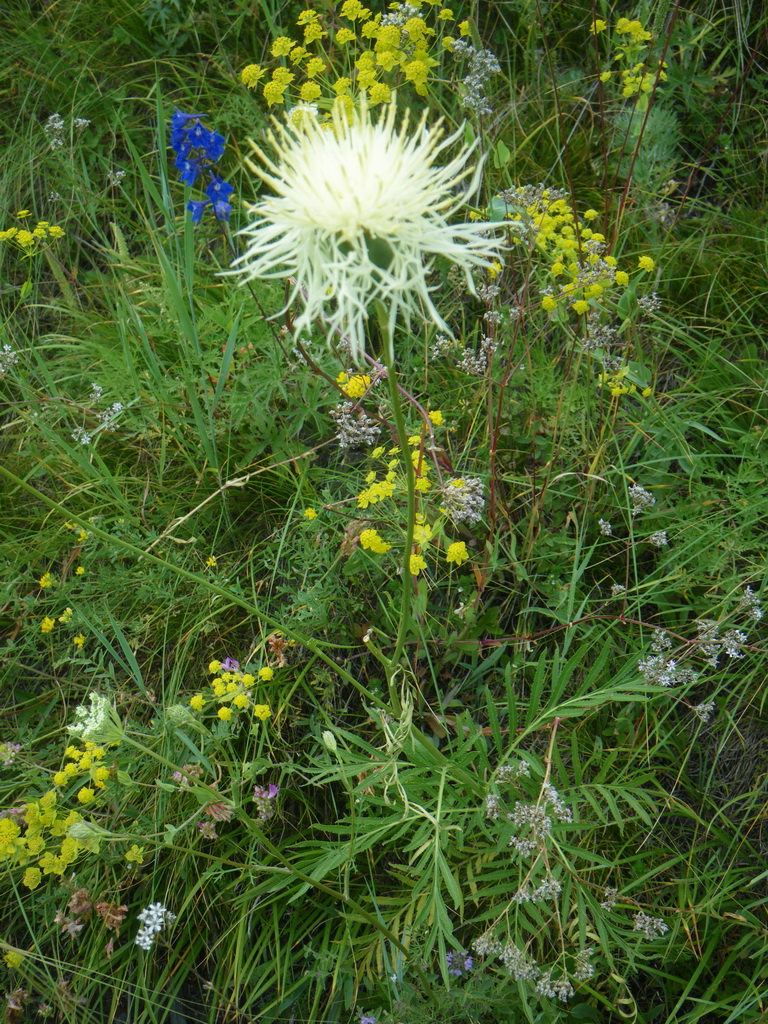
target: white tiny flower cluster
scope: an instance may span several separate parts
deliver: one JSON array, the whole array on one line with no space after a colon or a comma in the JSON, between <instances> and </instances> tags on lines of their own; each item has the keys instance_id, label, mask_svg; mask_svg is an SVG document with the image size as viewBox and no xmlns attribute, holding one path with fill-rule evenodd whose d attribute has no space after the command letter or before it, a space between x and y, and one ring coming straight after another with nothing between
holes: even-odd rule
<instances>
[{"instance_id":1,"label":"white tiny flower cluster","mask_svg":"<svg viewBox=\"0 0 768 1024\"><path fill-rule=\"evenodd\" d=\"M658 548L662 548L668 545L668 540L667 531L663 530L652 533L648 538L648 542Z\"/></svg>"},{"instance_id":2,"label":"white tiny flower cluster","mask_svg":"<svg viewBox=\"0 0 768 1024\"><path fill-rule=\"evenodd\" d=\"M357 407L357 402L345 401L330 411L330 416L334 420L337 429L336 438L341 449L355 448L375 444L382 430L379 424Z\"/></svg>"},{"instance_id":3,"label":"white tiny flower cluster","mask_svg":"<svg viewBox=\"0 0 768 1024\"><path fill-rule=\"evenodd\" d=\"M498 954L504 965L516 980L533 980L539 976L541 970L534 958L530 956L524 951L520 949L513 943L508 941Z\"/></svg>"},{"instance_id":4,"label":"white tiny flower cluster","mask_svg":"<svg viewBox=\"0 0 768 1024\"><path fill-rule=\"evenodd\" d=\"M650 682L664 687L695 682L697 676L692 670L680 667L675 659L669 658L665 654L672 648L672 641L662 629L655 634L651 646L654 655L639 662L638 667L642 675Z\"/></svg>"},{"instance_id":5,"label":"white tiny flower cluster","mask_svg":"<svg viewBox=\"0 0 768 1024\"><path fill-rule=\"evenodd\" d=\"M75 710L75 722L67 728L69 732L83 741L104 742L118 742L122 736L122 725L109 699L92 691L89 696L90 706L80 705Z\"/></svg>"},{"instance_id":6,"label":"white tiny flower cluster","mask_svg":"<svg viewBox=\"0 0 768 1024\"><path fill-rule=\"evenodd\" d=\"M763 618L763 613L758 596L752 591L751 587L747 586L744 591L737 610L745 612L749 618L759 622Z\"/></svg>"},{"instance_id":7,"label":"white tiny flower cluster","mask_svg":"<svg viewBox=\"0 0 768 1024\"><path fill-rule=\"evenodd\" d=\"M479 937L471 946L478 955L499 958L512 976L518 981L537 981L536 990L538 994L559 999L564 1002L574 995L574 989L569 980L567 973L563 971L559 979L552 981L553 966L542 970L535 958L509 939L504 944L489 931ZM590 960L595 948L588 946L578 951L575 956L574 980L579 981L586 980L594 976L596 970Z\"/></svg>"},{"instance_id":8,"label":"white tiny flower cluster","mask_svg":"<svg viewBox=\"0 0 768 1024\"><path fill-rule=\"evenodd\" d=\"M43 126L43 130L48 139L51 150L55 150L63 148L65 144L66 127L65 122L59 113L54 113L48 117ZM90 120L83 118L76 118L72 120L74 128L78 136L91 124Z\"/></svg>"},{"instance_id":9,"label":"white tiny flower cluster","mask_svg":"<svg viewBox=\"0 0 768 1024\"><path fill-rule=\"evenodd\" d=\"M601 908L607 911L612 910L615 905L618 898L618 890L615 888L609 887L605 889L604 896L604 901L600 904Z\"/></svg>"},{"instance_id":10,"label":"white tiny flower cluster","mask_svg":"<svg viewBox=\"0 0 768 1024\"><path fill-rule=\"evenodd\" d=\"M598 524L601 535L609 537L613 535L613 531L612 524L608 521L601 518Z\"/></svg>"},{"instance_id":11,"label":"white tiny flower cluster","mask_svg":"<svg viewBox=\"0 0 768 1024\"><path fill-rule=\"evenodd\" d=\"M0 350L0 378L13 367L17 364L19 358L16 352L8 344L4 344Z\"/></svg>"},{"instance_id":12,"label":"white tiny flower cluster","mask_svg":"<svg viewBox=\"0 0 768 1024\"><path fill-rule=\"evenodd\" d=\"M709 701L707 702L701 703L692 708L693 713L704 723L708 722L715 707L715 701Z\"/></svg>"},{"instance_id":13,"label":"white tiny flower cluster","mask_svg":"<svg viewBox=\"0 0 768 1024\"><path fill-rule=\"evenodd\" d=\"M722 636L719 635L720 623L714 620L697 620L698 642L700 651L704 654L708 664L713 668L717 668L719 655L724 651L730 658L744 658L742 648L748 641L748 636L735 628L728 629Z\"/></svg>"},{"instance_id":14,"label":"white tiny flower cluster","mask_svg":"<svg viewBox=\"0 0 768 1024\"><path fill-rule=\"evenodd\" d=\"M450 353L452 349L457 345L456 341L447 335L438 333L430 348L430 358L433 362L443 357Z\"/></svg>"},{"instance_id":15,"label":"white tiny flower cluster","mask_svg":"<svg viewBox=\"0 0 768 1024\"><path fill-rule=\"evenodd\" d=\"M572 812L563 802L556 790L548 782L542 786L539 802L535 804L525 804L517 801L513 811L507 816L512 825L523 835L513 834L508 843L524 857L544 848L544 844L553 827L553 817L561 822L568 823L572 822ZM552 809L549 813L550 804Z\"/></svg>"},{"instance_id":16,"label":"white tiny flower cluster","mask_svg":"<svg viewBox=\"0 0 768 1024\"><path fill-rule=\"evenodd\" d=\"M483 481L479 478L468 477L451 480L443 487L441 496L442 502L441 510L449 517L454 524L465 523L471 526L477 524L481 520L485 504Z\"/></svg>"},{"instance_id":17,"label":"white tiny flower cluster","mask_svg":"<svg viewBox=\"0 0 768 1024\"><path fill-rule=\"evenodd\" d=\"M176 919L175 915L169 912L165 906L159 902L151 904L138 915L138 919L143 926L136 935L135 943L148 952L154 944L156 937L166 924L172 924Z\"/></svg>"},{"instance_id":18,"label":"white tiny flower cluster","mask_svg":"<svg viewBox=\"0 0 768 1024\"><path fill-rule=\"evenodd\" d=\"M127 172L123 169L118 169L114 171L110 170L108 173L107 178L109 186L114 187L119 186L125 177Z\"/></svg>"},{"instance_id":19,"label":"white tiny flower cluster","mask_svg":"<svg viewBox=\"0 0 768 1024\"><path fill-rule=\"evenodd\" d=\"M497 349L499 343L489 335L481 338L481 347L477 352L470 346L465 347L457 363L457 367L470 375L482 377L486 374L490 359Z\"/></svg>"},{"instance_id":20,"label":"white tiny flower cluster","mask_svg":"<svg viewBox=\"0 0 768 1024\"><path fill-rule=\"evenodd\" d=\"M558 880L548 875L537 889L531 890L527 884L523 886L514 894L513 899L516 903L520 904L528 902L535 903L544 902L552 899L556 899L562 892L562 886Z\"/></svg>"},{"instance_id":21,"label":"white tiny flower cluster","mask_svg":"<svg viewBox=\"0 0 768 1024\"><path fill-rule=\"evenodd\" d=\"M594 953L594 947L588 946L580 950L576 955L576 961L573 976L575 980L580 981L587 980L594 976L595 972L595 968L590 959Z\"/></svg>"},{"instance_id":22,"label":"white tiny flower cluster","mask_svg":"<svg viewBox=\"0 0 768 1024\"><path fill-rule=\"evenodd\" d=\"M552 969L548 969L541 976L536 986L537 993L553 998L557 998L565 1002L574 994L574 990L567 977L563 976L555 981L552 981Z\"/></svg>"},{"instance_id":23,"label":"white tiny flower cluster","mask_svg":"<svg viewBox=\"0 0 768 1024\"><path fill-rule=\"evenodd\" d=\"M92 435L86 431L84 427L78 427L71 433L70 437L77 443L86 446L90 444L92 440Z\"/></svg>"},{"instance_id":24,"label":"white tiny flower cluster","mask_svg":"<svg viewBox=\"0 0 768 1024\"><path fill-rule=\"evenodd\" d=\"M660 310L662 306L662 303L657 293L651 293L651 294L639 297L637 301L638 308L644 313L656 312Z\"/></svg>"},{"instance_id":25,"label":"white tiny flower cluster","mask_svg":"<svg viewBox=\"0 0 768 1024\"><path fill-rule=\"evenodd\" d=\"M662 919L652 917L641 911L634 915L634 923L633 930L638 931L643 931L647 939L651 940L664 935L668 930L668 926Z\"/></svg>"},{"instance_id":26,"label":"white tiny flower cluster","mask_svg":"<svg viewBox=\"0 0 768 1024\"><path fill-rule=\"evenodd\" d=\"M628 492L632 505L632 515L634 516L649 509L655 504L656 500L655 496L639 485L635 484L629 488Z\"/></svg>"},{"instance_id":27,"label":"white tiny flower cluster","mask_svg":"<svg viewBox=\"0 0 768 1024\"><path fill-rule=\"evenodd\" d=\"M114 432L115 428L114 425L115 421L124 409L124 405L120 402L115 402L107 409L99 413L97 417L100 422L102 430L106 432Z\"/></svg>"},{"instance_id":28,"label":"white tiny flower cluster","mask_svg":"<svg viewBox=\"0 0 768 1024\"><path fill-rule=\"evenodd\" d=\"M492 114L493 110L485 93L486 85L491 76L499 73L501 69L499 62L493 53L486 49L477 50L474 46L462 39L454 40L451 54L458 59L469 58L469 73L463 81L464 91L462 99L462 106L472 111L478 118Z\"/></svg>"}]
</instances>

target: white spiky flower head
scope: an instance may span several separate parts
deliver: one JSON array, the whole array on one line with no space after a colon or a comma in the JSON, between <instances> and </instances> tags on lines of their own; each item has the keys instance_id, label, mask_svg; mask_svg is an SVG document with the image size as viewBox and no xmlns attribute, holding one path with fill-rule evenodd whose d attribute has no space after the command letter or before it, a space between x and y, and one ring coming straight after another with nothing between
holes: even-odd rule
<instances>
[{"instance_id":1,"label":"white spiky flower head","mask_svg":"<svg viewBox=\"0 0 768 1024\"><path fill-rule=\"evenodd\" d=\"M293 287L288 306L301 294L304 307L294 321L295 334L305 331L324 310L332 328L347 338L354 358L364 350L364 323L374 302L380 301L388 310L390 338L398 315L425 314L442 330L449 330L432 301L427 276L437 255L445 257L463 269L470 290L474 291L471 270L490 266L503 246L499 223L449 223L479 185L480 167L467 166L473 147L463 147L442 165L438 162L462 137L463 126L446 138L439 123L429 128L424 115L415 130L409 134L407 114L397 130L394 97L375 123L363 103L350 118L340 103L334 108L331 124L322 124L312 114L274 126L266 135L276 155L274 160L251 141L259 163L247 161L249 168L275 192L249 208L255 219L239 233L246 238L247 249L232 265L245 278L292 278Z\"/></svg>"}]
</instances>

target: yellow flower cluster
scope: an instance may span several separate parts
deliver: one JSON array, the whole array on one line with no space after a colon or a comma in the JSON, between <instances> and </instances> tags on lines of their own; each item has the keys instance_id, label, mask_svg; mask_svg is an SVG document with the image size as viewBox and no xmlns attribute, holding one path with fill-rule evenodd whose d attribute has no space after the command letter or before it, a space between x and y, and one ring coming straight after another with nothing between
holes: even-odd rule
<instances>
[{"instance_id":1,"label":"yellow flower cluster","mask_svg":"<svg viewBox=\"0 0 768 1024\"><path fill-rule=\"evenodd\" d=\"M642 100L638 102L640 110L647 108L647 96L654 88L657 83L667 81L666 62L658 61L653 64L648 61L648 44L653 35L644 28L640 21L622 17L616 22L615 29L617 36L621 37L618 41L613 59L626 65L620 70L623 98L630 98L639 94ZM606 23L598 18L591 26L591 32L596 36L607 29ZM600 81L606 83L612 79L614 72L607 70L599 74Z\"/></svg>"},{"instance_id":2,"label":"yellow flower cluster","mask_svg":"<svg viewBox=\"0 0 768 1024\"><path fill-rule=\"evenodd\" d=\"M383 447L376 447L371 454L372 459L384 462L382 469L369 471L365 478L366 486L357 496L358 508L365 509L390 499L406 499L406 478L400 450L397 446L388 450ZM446 562L459 565L470 557L464 542L449 543L443 539L443 520L431 524L425 513L420 511L416 513L413 531L414 549L410 556L409 566L412 574L416 575L427 568L424 552L432 541L447 544L445 556ZM424 495L433 487L429 474L433 468L424 450L424 436L414 435L408 438L410 449L409 455L414 469L417 496L423 503ZM375 554L385 554L392 549L393 545L381 537L377 529L367 526L358 536L360 547ZM434 426L443 425L442 412L436 411L428 415Z\"/></svg>"},{"instance_id":3,"label":"yellow flower cluster","mask_svg":"<svg viewBox=\"0 0 768 1024\"><path fill-rule=\"evenodd\" d=\"M87 773L92 786L84 786L77 792L77 798L81 804L87 804L93 801L96 789L103 790L110 776L110 770L101 763L107 754L105 748L92 742L85 742L81 750L75 745L68 746L65 751L65 757L70 759L64 764L62 769L54 774L53 779L55 787L62 787L82 773Z\"/></svg>"},{"instance_id":4,"label":"yellow flower cluster","mask_svg":"<svg viewBox=\"0 0 768 1024\"><path fill-rule=\"evenodd\" d=\"M26 257L31 256L45 248L50 242L62 238L65 233L61 227L50 224L46 221L39 221L34 228L20 227L11 227L0 232L0 242L8 242ZM16 214L21 220L29 216L29 211L23 210Z\"/></svg>"},{"instance_id":5,"label":"yellow flower cluster","mask_svg":"<svg viewBox=\"0 0 768 1024\"><path fill-rule=\"evenodd\" d=\"M630 370L628 366L624 366L612 374L605 372L599 374L598 379L599 384L608 389L613 397L619 397L629 394L634 394L638 391L638 386L630 377ZM646 387L641 391L642 397L649 397L652 393L652 387Z\"/></svg>"},{"instance_id":6,"label":"yellow flower cluster","mask_svg":"<svg viewBox=\"0 0 768 1024\"><path fill-rule=\"evenodd\" d=\"M12 866L27 866L21 883L31 890L40 884L44 875L53 874L63 876L78 857L83 847L78 841L68 836L68 829L83 818L76 810L58 815L56 807L57 795L54 789L41 796L39 800L27 803L21 815L21 824L14 816L0 817L0 862Z\"/></svg>"},{"instance_id":7,"label":"yellow flower cluster","mask_svg":"<svg viewBox=\"0 0 768 1024\"><path fill-rule=\"evenodd\" d=\"M546 259L550 279L541 302L542 309L550 313L565 305L578 315L589 314L595 303L615 288L626 288L630 282L628 271L618 269L618 260L606 252L606 236L589 226L599 215L596 210L588 209L579 219L566 199L545 189L531 202L525 186L515 190L520 199L520 205L515 205L515 192L505 194L510 208L505 216L513 222L513 243L533 247ZM638 270L653 269L653 259L645 256L640 258Z\"/></svg>"},{"instance_id":8,"label":"yellow flower cluster","mask_svg":"<svg viewBox=\"0 0 768 1024\"><path fill-rule=\"evenodd\" d=\"M195 711L203 711L208 705L217 704L217 717L220 721L229 722L239 713L251 710L254 716L263 722L273 714L268 704L255 703L252 698L252 689L258 678L249 672L240 672L238 663L227 660L223 663L218 660L211 661L207 669L214 677L206 690L195 694L189 699L189 706ZM259 682L269 681L274 676L274 670L268 666L264 666L257 673Z\"/></svg>"},{"instance_id":9,"label":"yellow flower cluster","mask_svg":"<svg viewBox=\"0 0 768 1024\"><path fill-rule=\"evenodd\" d=\"M366 374L355 374L350 377L346 372L341 372L336 379L336 382L347 396L354 399L359 399L363 397L371 384L371 378Z\"/></svg>"},{"instance_id":10,"label":"yellow flower cluster","mask_svg":"<svg viewBox=\"0 0 768 1024\"><path fill-rule=\"evenodd\" d=\"M339 66L327 53L336 54L327 44L329 35L317 11L306 9L298 15L294 36L276 36L270 49L271 56L285 62L272 70L268 80L263 81L262 92L268 106L285 104L288 94L296 104L313 104L318 100L325 111L340 102L352 113L356 98L351 92L364 93L369 106L388 103L394 84L411 83L419 96L427 95L430 81L439 62L433 54L438 48L437 39L441 36L439 49L450 49L454 40L429 24L428 17L434 12L434 20L440 29L455 19L453 12L439 0L412 0L411 5L415 13L401 25L387 24L380 12L375 14L359 0L343 0L337 7L337 16L349 23L334 30L332 43L341 50ZM240 73L241 80L248 88L255 88L267 76L267 69L257 64L248 64ZM310 47L319 43L322 55L312 52Z\"/></svg>"}]
</instances>

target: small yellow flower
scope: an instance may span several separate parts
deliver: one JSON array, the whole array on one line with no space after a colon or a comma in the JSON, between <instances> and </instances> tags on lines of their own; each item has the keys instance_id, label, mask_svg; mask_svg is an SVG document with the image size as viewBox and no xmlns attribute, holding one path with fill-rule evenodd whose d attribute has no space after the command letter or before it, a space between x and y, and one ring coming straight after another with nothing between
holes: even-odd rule
<instances>
[{"instance_id":1,"label":"small yellow flower","mask_svg":"<svg viewBox=\"0 0 768 1024\"><path fill-rule=\"evenodd\" d=\"M325 62L319 57L313 57L306 66L305 71L308 78L313 78L318 74L326 70Z\"/></svg>"},{"instance_id":2,"label":"small yellow flower","mask_svg":"<svg viewBox=\"0 0 768 1024\"><path fill-rule=\"evenodd\" d=\"M218 718L222 721L230 721L232 717L233 713L231 708L227 706L223 706L218 709L217 714Z\"/></svg>"},{"instance_id":3,"label":"small yellow flower","mask_svg":"<svg viewBox=\"0 0 768 1024\"><path fill-rule=\"evenodd\" d=\"M446 561L450 563L452 562L458 565L465 561L469 558L465 542L461 541L452 543L448 548L446 555Z\"/></svg>"},{"instance_id":4,"label":"small yellow flower","mask_svg":"<svg viewBox=\"0 0 768 1024\"><path fill-rule=\"evenodd\" d=\"M617 271L614 278L616 284L622 287L626 287L629 283L629 276L626 272L622 271Z\"/></svg>"},{"instance_id":5,"label":"small yellow flower","mask_svg":"<svg viewBox=\"0 0 768 1024\"><path fill-rule=\"evenodd\" d=\"M366 529L360 535L359 539L362 548L373 551L374 553L383 554L390 550L391 546L383 540L375 529Z\"/></svg>"},{"instance_id":6,"label":"small yellow flower","mask_svg":"<svg viewBox=\"0 0 768 1024\"><path fill-rule=\"evenodd\" d=\"M642 396L642 397L646 398L652 395L653 391L652 387L648 386L641 392Z\"/></svg>"},{"instance_id":7,"label":"small yellow flower","mask_svg":"<svg viewBox=\"0 0 768 1024\"><path fill-rule=\"evenodd\" d=\"M42 874L39 868L33 867L31 868L27 868L22 878L22 884L26 887L31 890L35 889L40 883L42 879Z\"/></svg>"},{"instance_id":8,"label":"small yellow flower","mask_svg":"<svg viewBox=\"0 0 768 1024\"><path fill-rule=\"evenodd\" d=\"M605 21L601 19L596 19L592 24L590 28L590 32L594 35L596 35L607 30L607 25Z\"/></svg>"},{"instance_id":9,"label":"small yellow flower","mask_svg":"<svg viewBox=\"0 0 768 1024\"><path fill-rule=\"evenodd\" d=\"M259 718L260 720L264 721L272 715L271 708L267 705L254 705L254 716Z\"/></svg>"},{"instance_id":10,"label":"small yellow flower","mask_svg":"<svg viewBox=\"0 0 768 1024\"><path fill-rule=\"evenodd\" d=\"M345 27L340 29L336 33L336 41L339 45L343 45L354 40L355 38L355 33L350 29Z\"/></svg>"},{"instance_id":11,"label":"small yellow flower","mask_svg":"<svg viewBox=\"0 0 768 1024\"><path fill-rule=\"evenodd\" d=\"M470 30L469 23L466 19L458 24L460 36L464 37L470 35Z\"/></svg>"},{"instance_id":12,"label":"small yellow flower","mask_svg":"<svg viewBox=\"0 0 768 1024\"><path fill-rule=\"evenodd\" d=\"M274 671L270 666L266 666L259 669L258 676L261 681L268 681L272 679L274 675Z\"/></svg>"},{"instance_id":13,"label":"small yellow flower","mask_svg":"<svg viewBox=\"0 0 768 1024\"><path fill-rule=\"evenodd\" d=\"M300 96L301 100L307 103L311 103L320 96L322 91L320 85L312 80L303 84L300 89Z\"/></svg>"},{"instance_id":14,"label":"small yellow flower","mask_svg":"<svg viewBox=\"0 0 768 1024\"><path fill-rule=\"evenodd\" d=\"M81 529L80 530L77 537L77 542L80 543L84 542L88 538L88 534L85 530Z\"/></svg>"},{"instance_id":15,"label":"small yellow flower","mask_svg":"<svg viewBox=\"0 0 768 1024\"><path fill-rule=\"evenodd\" d=\"M428 413L429 418L434 426L442 426L444 423L444 418L442 412L439 410L433 410Z\"/></svg>"},{"instance_id":16,"label":"small yellow flower","mask_svg":"<svg viewBox=\"0 0 768 1024\"><path fill-rule=\"evenodd\" d=\"M649 272L653 270L655 265L653 259L648 256L640 256L639 258L638 265L639 269L645 271Z\"/></svg>"},{"instance_id":17,"label":"small yellow flower","mask_svg":"<svg viewBox=\"0 0 768 1024\"><path fill-rule=\"evenodd\" d=\"M125 860L130 863L140 864L144 858L145 848L137 845L133 844L125 855Z\"/></svg>"},{"instance_id":18,"label":"small yellow flower","mask_svg":"<svg viewBox=\"0 0 768 1024\"><path fill-rule=\"evenodd\" d=\"M589 221L593 220L599 216L599 214L597 210L590 208L584 212L583 216L585 220Z\"/></svg>"},{"instance_id":19,"label":"small yellow flower","mask_svg":"<svg viewBox=\"0 0 768 1024\"><path fill-rule=\"evenodd\" d=\"M89 787L82 787L77 794L77 798L79 802L85 805L93 801L95 797L95 790Z\"/></svg>"},{"instance_id":20,"label":"small yellow flower","mask_svg":"<svg viewBox=\"0 0 768 1024\"><path fill-rule=\"evenodd\" d=\"M250 64L243 69L240 76L243 84L250 88L254 88L265 74L265 70L259 65L255 64Z\"/></svg>"},{"instance_id":21,"label":"small yellow flower","mask_svg":"<svg viewBox=\"0 0 768 1024\"><path fill-rule=\"evenodd\" d=\"M303 514L306 519L310 521L317 518L317 513L315 509L311 507L305 509Z\"/></svg>"},{"instance_id":22,"label":"small yellow flower","mask_svg":"<svg viewBox=\"0 0 768 1024\"><path fill-rule=\"evenodd\" d=\"M547 295L542 299L541 306L545 311L550 312L554 311L557 307L557 303L554 297Z\"/></svg>"},{"instance_id":23,"label":"small yellow flower","mask_svg":"<svg viewBox=\"0 0 768 1024\"><path fill-rule=\"evenodd\" d=\"M83 576L85 573L85 568L81 565L79 565L75 570L75 575L78 576Z\"/></svg>"},{"instance_id":24,"label":"small yellow flower","mask_svg":"<svg viewBox=\"0 0 768 1024\"><path fill-rule=\"evenodd\" d=\"M281 56L285 56L289 54L296 44L289 37L281 36L276 38L271 48L271 54L276 57Z\"/></svg>"},{"instance_id":25,"label":"small yellow flower","mask_svg":"<svg viewBox=\"0 0 768 1024\"><path fill-rule=\"evenodd\" d=\"M202 694L195 694L190 698L189 703L190 707L194 710L199 711L203 709L205 703L204 698Z\"/></svg>"},{"instance_id":26,"label":"small yellow flower","mask_svg":"<svg viewBox=\"0 0 768 1024\"><path fill-rule=\"evenodd\" d=\"M75 761L70 761L65 763L63 771L67 778L72 778L77 775L79 770L78 765Z\"/></svg>"},{"instance_id":27,"label":"small yellow flower","mask_svg":"<svg viewBox=\"0 0 768 1024\"><path fill-rule=\"evenodd\" d=\"M65 785L68 780L67 774L63 771L58 771L53 776L53 782L55 786L61 786Z\"/></svg>"},{"instance_id":28,"label":"small yellow flower","mask_svg":"<svg viewBox=\"0 0 768 1024\"><path fill-rule=\"evenodd\" d=\"M244 709L248 703L248 697L242 693L238 693L233 699L233 704L240 710Z\"/></svg>"},{"instance_id":29,"label":"small yellow flower","mask_svg":"<svg viewBox=\"0 0 768 1024\"><path fill-rule=\"evenodd\" d=\"M583 300L578 300L572 304L572 308L576 313L580 315L585 313L589 310L589 305L587 301Z\"/></svg>"},{"instance_id":30,"label":"small yellow flower","mask_svg":"<svg viewBox=\"0 0 768 1024\"><path fill-rule=\"evenodd\" d=\"M3 959L7 967L12 970L18 968L23 961L23 956L14 950L10 950L4 955Z\"/></svg>"},{"instance_id":31,"label":"small yellow flower","mask_svg":"<svg viewBox=\"0 0 768 1024\"><path fill-rule=\"evenodd\" d=\"M221 667L221 662L217 660L214 660L209 663L208 668L209 673L216 674L220 671Z\"/></svg>"},{"instance_id":32,"label":"small yellow flower","mask_svg":"<svg viewBox=\"0 0 768 1024\"><path fill-rule=\"evenodd\" d=\"M45 616L40 625L40 629L42 633L49 633L54 629L55 625L55 619Z\"/></svg>"},{"instance_id":33,"label":"small yellow flower","mask_svg":"<svg viewBox=\"0 0 768 1024\"><path fill-rule=\"evenodd\" d=\"M65 624L71 620L73 613L73 609L68 606L62 614L58 619L59 622Z\"/></svg>"},{"instance_id":34,"label":"small yellow flower","mask_svg":"<svg viewBox=\"0 0 768 1024\"><path fill-rule=\"evenodd\" d=\"M426 560L419 554L411 554L409 561L409 570L412 575L416 575L422 570L426 569Z\"/></svg>"},{"instance_id":35,"label":"small yellow flower","mask_svg":"<svg viewBox=\"0 0 768 1024\"><path fill-rule=\"evenodd\" d=\"M366 374L355 374L345 382L337 380L340 383L341 389L348 397L355 399L362 398L371 384L371 378Z\"/></svg>"},{"instance_id":36,"label":"small yellow flower","mask_svg":"<svg viewBox=\"0 0 768 1024\"><path fill-rule=\"evenodd\" d=\"M84 645L85 641L85 637L82 633L78 633L73 639L73 644L77 647L81 649Z\"/></svg>"},{"instance_id":37,"label":"small yellow flower","mask_svg":"<svg viewBox=\"0 0 768 1024\"><path fill-rule=\"evenodd\" d=\"M51 572L47 572L42 575L38 581L39 586L44 589L49 587L52 585L53 579Z\"/></svg>"},{"instance_id":38,"label":"small yellow flower","mask_svg":"<svg viewBox=\"0 0 768 1024\"><path fill-rule=\"evenodd\" d=\"M599 79L601 83L606 83L611 79L613 72L609 70L603 72L599 75Z\"/></svg>"},{"instance_id":39,"label":"small yellow flower","mask_svg":"<svg viewBox=\"0 0 768 1024\"><path fill-rule=\"evenodd\" d=\"M24 209L16 213L16 217L22 219L30 216L30 212L28 209Z\"/></svg>"}]
</instances>

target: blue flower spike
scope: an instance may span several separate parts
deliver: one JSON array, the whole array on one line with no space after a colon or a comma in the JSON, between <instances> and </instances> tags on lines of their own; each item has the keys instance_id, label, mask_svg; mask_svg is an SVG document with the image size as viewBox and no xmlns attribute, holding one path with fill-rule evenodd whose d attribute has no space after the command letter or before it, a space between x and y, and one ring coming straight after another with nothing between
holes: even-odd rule
<instances>
[{"instance_id":1,"label":"blue flower spike","mask_svg":"<svg viewBox=\"0 0 768 1024\"><path fill-rule=\"evenodd\" d=\"M171 118L170 133L170 145L176 155L174 166L179 172L181 181L190 187L196 184L201 174L207 169L211 179L205 190L207 200L189 200L187 207L191 214L192 223L196 225L201 222L206 207L211 206L215 217L220 221L228 221L232 210L229 198L235 188L210 167L222 156L226 144L224 136L203 126L202 119L208 116L201 113L185 113L177 108Z\"/></svg>"}]
</instances>

